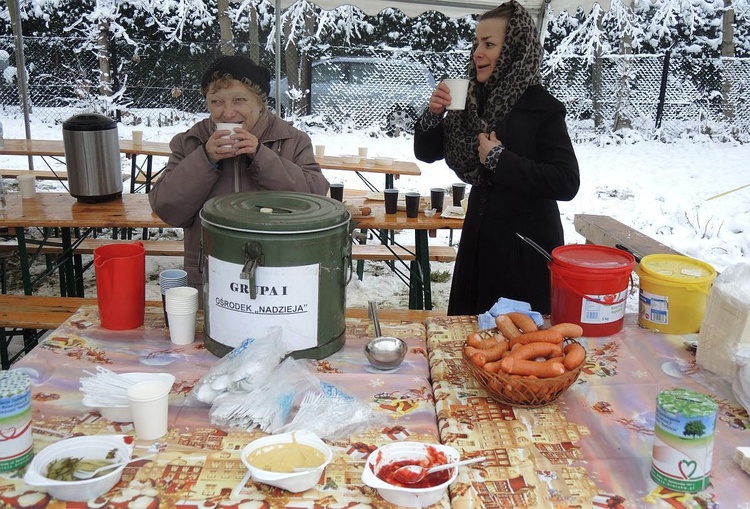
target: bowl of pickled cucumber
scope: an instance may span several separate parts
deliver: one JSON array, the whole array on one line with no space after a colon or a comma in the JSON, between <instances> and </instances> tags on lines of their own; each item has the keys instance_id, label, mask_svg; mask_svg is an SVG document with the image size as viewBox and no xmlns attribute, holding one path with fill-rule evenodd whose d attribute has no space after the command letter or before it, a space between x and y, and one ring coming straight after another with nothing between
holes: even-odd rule
<instances>
[{"instance_id":1,"label":"bowl of pickled cucumber","mask_svg":"<svg viewBox=\"0 0 750 509\"><path fill-rule=\"evenodd\" d=\"M24 476L24 481L27 485L42 488L51 496L61 501L85 501L99 497L111 489L119 482L127 461L131 459L133 448L133 438L127 435L103 435L101 436L82 436L65 439L49 445L37 453L29 465ZM122 464L115 468L104 470L100 475L87 479L77 477L76 472L92 471L109 463Z\"/></svg>"}]
</instances>

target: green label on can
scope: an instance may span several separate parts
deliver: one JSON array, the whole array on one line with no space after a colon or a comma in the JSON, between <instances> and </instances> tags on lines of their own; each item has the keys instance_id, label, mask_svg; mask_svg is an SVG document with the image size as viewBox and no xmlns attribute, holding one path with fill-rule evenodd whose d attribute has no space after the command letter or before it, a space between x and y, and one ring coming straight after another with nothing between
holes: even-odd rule
<instances>
[{"instance_id":1,"label":"green label on can","mask_svg":"<svg viewBox=\"0 0 750 509\"><path fill-rule=\"evenodd\" d=\"M712 461L715 423L718 406L713 399L703 394L685 389L675 389L661 392L657 397L651 477L658 484L674 491L689 492L698 492L708 487Z\"/></svg>"}]
</instances>

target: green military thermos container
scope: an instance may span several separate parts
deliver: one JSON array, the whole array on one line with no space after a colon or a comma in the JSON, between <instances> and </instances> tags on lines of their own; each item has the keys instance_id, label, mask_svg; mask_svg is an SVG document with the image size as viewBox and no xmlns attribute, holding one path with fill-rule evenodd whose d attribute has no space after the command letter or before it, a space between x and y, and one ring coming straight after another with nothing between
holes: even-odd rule
<instances>
[{"instance_id":1,"label":"green military thermos container","mask_svg":"<svg viewBox=\"0 0 750 509\"><path fill-rule=\"evenodd\" d=\"M223 356L249 337L262 337L281 328L282 338L295 358L324 358L339 350L345 342L346 286L352 275L351 215L343 204L326 197L306 193L258 191L224 195L207 200L200 214L202 228L201 263L204 286L205 345L214 355Z\"/></svg>"}]
</instances>

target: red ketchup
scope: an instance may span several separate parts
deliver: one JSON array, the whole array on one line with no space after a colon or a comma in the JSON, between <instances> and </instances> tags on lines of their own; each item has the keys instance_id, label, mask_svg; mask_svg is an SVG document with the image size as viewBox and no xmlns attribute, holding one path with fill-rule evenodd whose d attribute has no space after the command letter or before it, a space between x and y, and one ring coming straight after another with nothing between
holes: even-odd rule
<instances>
[{"instance_id":1,"label":"red ketchup","mask_svg":"<svg viewBox=\"0 0 750 509\"><path fill-rule=\"evenodd\" d=\"M447 460L444 453L437 451L434 447L428 446L426 450L428 457L395 461L381 466L376 473L377 477L385 482L394 486L409 488L431 488L446 483L450 478L453 470L449 469L431 473L424 477L421 481L414 483L405 483L401 482L394 477L395 471L404 466L411 465L417 465L428 469L435 466L446 464ZM401 479L404 479L404 471L399 474Z\"/></svg>"}]
</instances>

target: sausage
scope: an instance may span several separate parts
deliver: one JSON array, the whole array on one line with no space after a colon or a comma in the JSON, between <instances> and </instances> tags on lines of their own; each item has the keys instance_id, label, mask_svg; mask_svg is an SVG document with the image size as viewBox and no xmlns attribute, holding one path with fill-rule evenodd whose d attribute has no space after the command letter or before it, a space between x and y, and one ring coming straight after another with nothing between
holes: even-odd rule
<instances>
[{"instance_id":1,"label":"sausage","mask_svg":"<svg viewBox=\"0 0 750 509\"><path fill-rule=\"evenodd\" d=\"M497 342L492 348L482 349L481 352L485 357L486 361L496 361L500 359L502 355L508 348L508 341Z\"/></svg>"},{"instance_id":2,"label":"sausage","mask_svg":"<svg viewBox=\"0 0 750 509\"><path fill-rule=\"evenodd\" d=\"M475 348L482 349L489 348L493 346L497 343L496 337L484 337L477 333L472 333L467 336L466 344Z\"/></svg>"},{"instance_id":3,"label":"sausage","mask_svg":"<svg viewBox=\"0 0 750 509\"><path fill-rule=\"evenodd\" d=\"M576 324L570 323L560 323L552 326L549 330L554 330L559 331L564 338L577 338L583 336L583 331L582 327Z\"/></svg>"},{"instance_id":4,"label":"sausage","mask_svg":"<svg viewBox=\"0 0 750 509\"><path fill-rule=\"evenodd\" d=\"M559 330L548 329L544 330L540 330L520 335L510 340L510 347L512 348L517 344L527 344L535 342L544 342L560 344L563 342L564 338Z\"/></svg>"},{"instance_id":5,"label":"sausage","mask_svg":"<svg viewBox=\"0 0 750 509\"><path fill-rule=\"evenodd\" d=\"M501 366L499 365L501 364L500 360L495 360L497 361L490 361L485 363L482 367L484 370L492 373L496 373L500 371Z\"/></svg>"},{"instance_id":6,"label":"sausage","mask_svg":"<svg viewBox=\"0 0 750 509\"><path fill-rule=\"evenodd\" d=\"M479 367L482 367L486 361L483 351L474 347L470 346L464 346L464 352L466 356L471 360L473 364Z\"/></svg>"},{"instance_id":7,"label":"sausage","mask_svg":"<svg viewBox=\"0 0 750 509\"><path fill-rule=\"evenodd\" d=\"M563 360L563 364L567 370L571 371L577 368L585 360L586 352L584 348L579 343L572 343L567 345L566 345L563 351L565 355Z\"/></svg>"},{"instance_id":8,"label":"sausage","mask_svg":"<svg viewBox=\"0 0 750 509\"><path fill-rule=\"evenodd\" d=\"M524 313L518 312L510 312L505 315L512 321L514 325L524 333L533 332L538 330L536 324L533 319Z\"/></svg>"},{"instance_id":9,"label":"sausage","mask_svg":"<svg viewBox=\"0 0 750 509\"><path fill-rule=\"evenodd\" d=\"M520 359L510 356L501 360L501 369L507 373L521 375L533 375L542 378L550 378L565 374L565 366L561 363L554 363L538 362L531 360Z\"/></svg>"},{"instance_id":10,"label":"sausage","mask_svg":"<svg viewBox=\"0 0 750 509\"><path fill-rule=\"evenodd\" d=\"M501 314L495 317L495 322L498 329L508 340L512 340L515 337L522 335L520 331L510 319L507 315Z\"/></svg>"},{"instance_id":11,"label":"sausage","mask_svg":"<svg viewBox=\"0 0 750 509\"><path fill-rule=\"evenodd\" d=\"M533 360L542 357L557 357L562 356L563 351L560 345L554 343L540 342L532 342L534 343L523 344L512 350L510 356L518 359Z\"/></svg>"}]
</instances>

